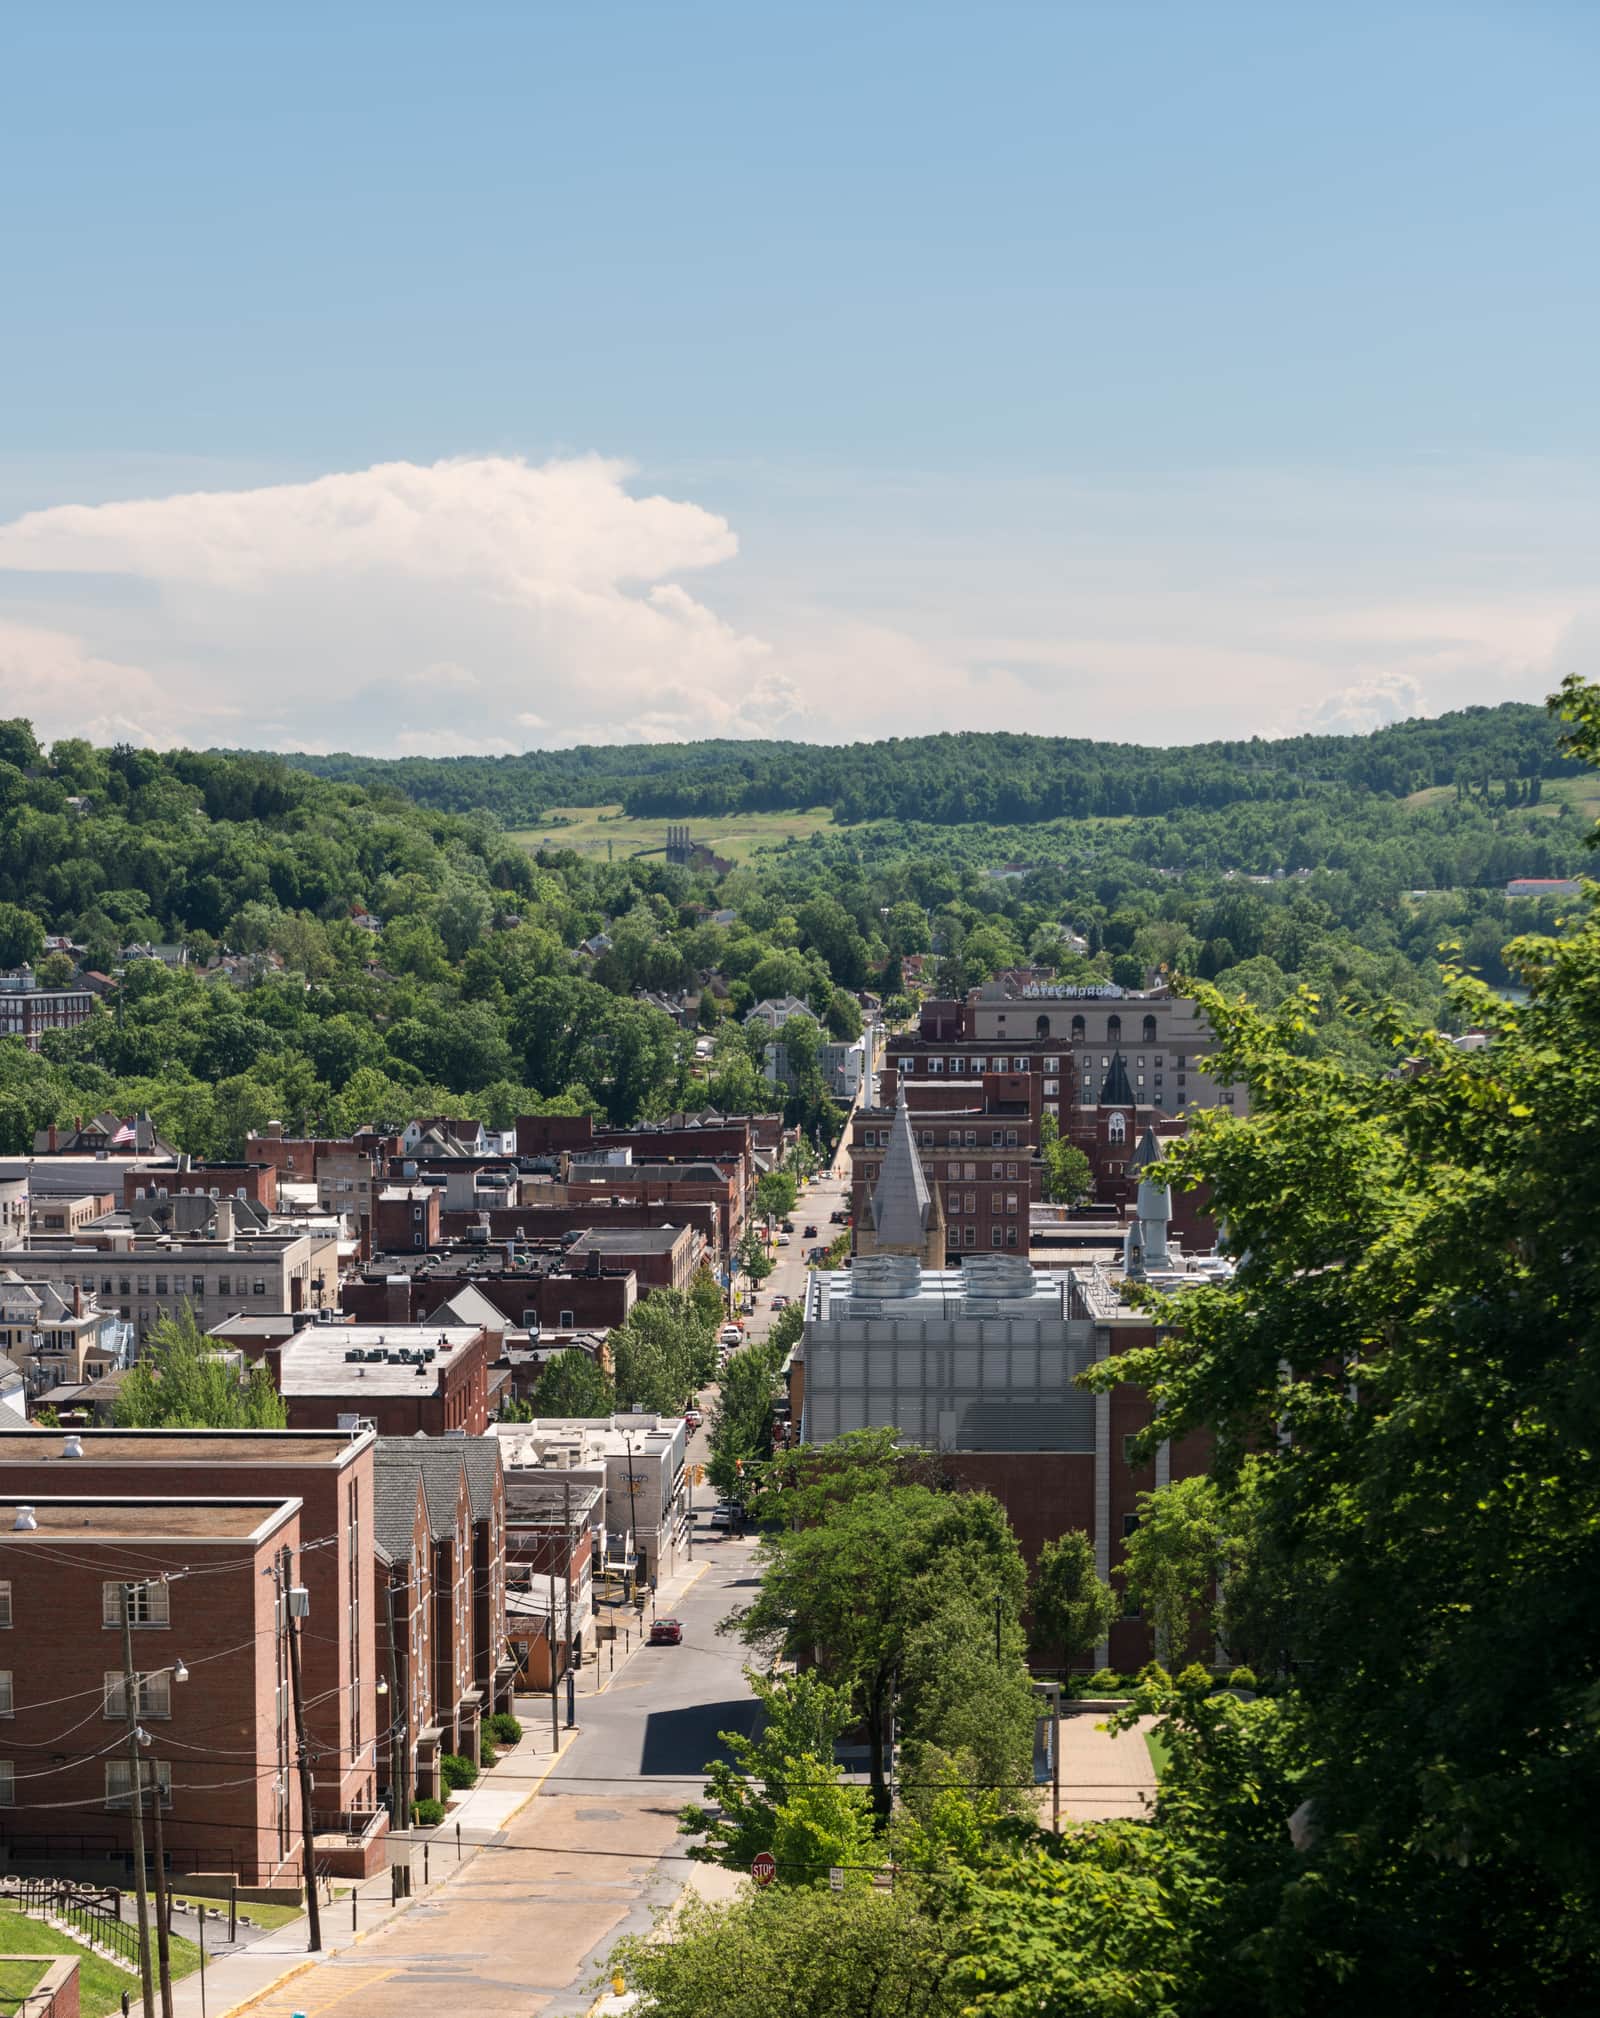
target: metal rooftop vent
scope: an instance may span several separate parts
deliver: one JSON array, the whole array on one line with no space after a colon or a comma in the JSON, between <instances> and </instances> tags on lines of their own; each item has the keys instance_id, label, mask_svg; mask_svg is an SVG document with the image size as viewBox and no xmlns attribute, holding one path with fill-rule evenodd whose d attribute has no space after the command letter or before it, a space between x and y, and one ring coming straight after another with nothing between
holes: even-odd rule
<instances>
[{"instance_id":1,"label":"metal rooftop vent","mask_svg":"<svg viewBox=\"0 0 1600 2018\"><path fill-rule=\"evenodd\" d=\"M80 1459L84 1456L81 1437L76 1434L67 1434L64 1439L63 1449L61 1454L63 1458L74 1459Z\"/></svg>"},{"instance_id":2,"label":"metal rooftop vent","mask_svg":"<svg viewBox=\"0 0 1600 2018\"><path fill-rule=\"evenodd\" d=\"M13 1525L13 1532L35 1531L38 1525L33 1505L18 1505Z\"/></svg>"}]
</instances>

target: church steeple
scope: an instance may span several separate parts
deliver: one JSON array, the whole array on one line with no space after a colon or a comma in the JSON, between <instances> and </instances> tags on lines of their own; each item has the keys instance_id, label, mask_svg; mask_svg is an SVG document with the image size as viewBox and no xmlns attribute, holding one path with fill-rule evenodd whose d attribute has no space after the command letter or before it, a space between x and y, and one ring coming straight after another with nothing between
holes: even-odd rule
<instances>
[{"instance_id":1,"label":"church steeple","mask_svg":"<svg viewBox=\"0 0 1600 2018\"><path fill-rule=\"evenodd\" d=\"M922 1252L932 1210L932 1196L911 1129L910 1114L902 1096L897 1105L890 1140L871 1202L872 1219L879 1251L899 1249Z\"/></svg>"},{"instance_id":2,"label":"church steeple","mask_svg":"<svg viewBox=\"0 0 1600 2018\"><path fill-rule=\"evenodd\" d=\"M1122 1053L1118 1050L1114 1054L1102 1088L1100 1092L1098 1104L1104 1107L1135 1107L1135 1102Z\"/></svg>"}]
</instances>

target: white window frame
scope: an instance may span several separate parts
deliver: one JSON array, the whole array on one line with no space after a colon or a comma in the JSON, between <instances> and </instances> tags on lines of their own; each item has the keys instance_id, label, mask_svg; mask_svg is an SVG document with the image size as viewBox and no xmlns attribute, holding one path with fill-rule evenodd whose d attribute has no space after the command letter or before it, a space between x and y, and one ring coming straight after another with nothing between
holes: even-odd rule
<instances>
[{"instance_id":1,"label":"white window frame","mask_svg":"<svg viewBox=\"0 0 1600 2018\"><path fill-rule=\"evenodd\" d=\"M105 1786L104 1807L109 1811L124 1811L131 1808L133 1783L129 1760L124 1758L105 1760ZM153 1783L160 1788L160 1806L170 1809L172 1805L172 1764L168 1760L142 1759L141 1789L145 1790Z\"/></svg>"},{"instance_id":2,"label":"white window frame","mask_svg":"<svg viewBox=\"0 0 1600 2018\"><path fill-rule=\"evenodd\" d=\"M102 1629L120 1630L122 1623L122 1594L125 1588L130 1590L129 1621L135 1630L162 1628L170 1626L170 1596L167 1584L159 1580L128 1586L121 1582L104 1582L102 1586Z\"/></svg>"},{"instance_id":3,"label":"white window frame","mask_svg":"<svg viewBox=\"0 0 1600 2018\"><path fill-rule=\"evenodd\" d=\"M171 1670L163 1669L136 1675L137 1715L139 1719L171 1719ZM127 1714L123 1672L119 1669L104 1671L104 1717L125 1722Z\"/></svg>"}]
</instances>

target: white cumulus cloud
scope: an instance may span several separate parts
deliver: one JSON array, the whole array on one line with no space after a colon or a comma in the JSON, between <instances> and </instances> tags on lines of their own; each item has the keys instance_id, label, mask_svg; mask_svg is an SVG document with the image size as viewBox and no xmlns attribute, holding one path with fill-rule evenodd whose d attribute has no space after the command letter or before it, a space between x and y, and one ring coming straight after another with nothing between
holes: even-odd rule
<instances>
[{"instance_id":1,"label":"white cumulus cloud","mask_svg":"<svg viewBox=\"0 0 1600 2018\"><path fill-rule=\"evenodd\" d=\"M607 738L761 733L793 713L794 697L763 640L737 631L695 598L678 577L730 560L738 545L726 520L694 503L630 493L626 464L593 456L535 465L510 457L474 457L431 464L392 463L297 484L41 509L0 527L0 570L25 572L42 607L71 631L41 625L12 652L45 733L76 733L113 698L131 733L150 740L199 739L438 754L521 749L536 724L544 741L569 741L603 723ZM89 669L127 614L71 592L73 580L131 577L156 593L156 610L139 615L149 681L106 680L90 698L93 675L60 676L64 660Z\"/></svg>"}]
</instances>

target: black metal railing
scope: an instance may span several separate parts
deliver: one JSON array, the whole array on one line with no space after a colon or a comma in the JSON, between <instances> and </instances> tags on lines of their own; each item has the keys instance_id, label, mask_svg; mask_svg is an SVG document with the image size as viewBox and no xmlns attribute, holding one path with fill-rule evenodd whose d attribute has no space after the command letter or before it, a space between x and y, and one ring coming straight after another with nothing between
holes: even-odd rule
<instances>
[{"instance_id":1,"label":"black metal railing","mask_svg":"<svg viewBox=\"0 0 1600 2018\"><path fill-rule=\"evenodd\" d=\"M0 1903L10 1904L31 1917L57 1919L85 1942L93 1943L137 1967L139 1951L137 1929L121 1921L121 1892L114 1888L97 1889L72 1885L59 1880L20 1877L0 1880Z\"/></svg>"}]
</instances>

